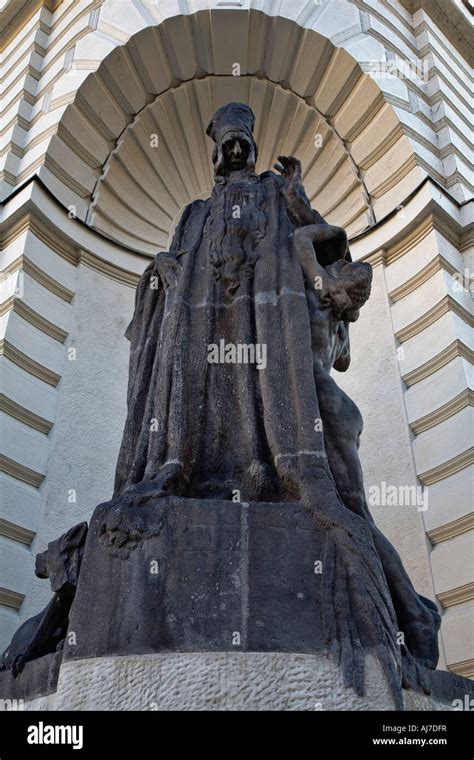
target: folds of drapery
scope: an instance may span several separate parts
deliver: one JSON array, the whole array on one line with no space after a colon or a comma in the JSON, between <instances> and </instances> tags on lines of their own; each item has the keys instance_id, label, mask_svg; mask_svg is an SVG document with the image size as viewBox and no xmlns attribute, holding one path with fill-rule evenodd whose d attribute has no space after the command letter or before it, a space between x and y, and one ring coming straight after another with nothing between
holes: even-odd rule
<instances>
[{"instance_id":1,"label":"folds of drapery","mask_svg":"<svg viewBox=\"0 0 474 760\"><path fill-rule=\"evenodd\" d=\"M384 575L366 522L344 506L329 468L321 426L314 423L320 418L311 347L311 330L302 271L292 253L290 223L278 178L268 172L245 187L222 182L209 200L195 202L185 209L169 251L181 252L176 286L166 288L157 276L155 262L148 265L137 288L134 316L126 334L130 341L130 367L127 417L116 472L115 497L131 486L155 479L163 467L172 462L181 466L192 496L213 495L229 499L235 488L244 500L301 500L327 535L325 577L328 604L322 612L329 645L335 646L349 682L359 691L363 682L360 653L368 643L377 654L396 695L398 690L400 649L395 642L395 617ZM265 235L240 235L238 243L252 262L250 274L241 270L239 288L229 296L223 279L215 276L216 251L231 266L237 261L235 235L224 221L236 206L258 203L266 218ZM223 340L226 344L265 345L267 366L261 370L249 363L210 364L208 360L208 347Z\"/></svg>"}]
</instances>

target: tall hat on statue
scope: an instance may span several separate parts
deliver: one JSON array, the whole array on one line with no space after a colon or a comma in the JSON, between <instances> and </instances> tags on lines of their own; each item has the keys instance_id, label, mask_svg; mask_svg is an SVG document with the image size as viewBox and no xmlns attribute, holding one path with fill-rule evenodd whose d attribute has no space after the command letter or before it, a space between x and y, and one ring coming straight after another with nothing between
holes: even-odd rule
<instances>
[{"instance_id":1,"label":"tall hat on statue","mask_svg":"<svg viewBox=\"0 0 474 760\"><path fill-rule=\"evenodd\" d=\"M249 150L247 169L254 170L258 154L257 146L253 137L253 130L255 122L255 114L247 104L234 102L224 105L216 111L205 132L216 143L212 158L214 166L215 175L225 174L226 170L223 151L223 146L229 141L236 139L247 143Z\"/></svg>"}]
</instances>

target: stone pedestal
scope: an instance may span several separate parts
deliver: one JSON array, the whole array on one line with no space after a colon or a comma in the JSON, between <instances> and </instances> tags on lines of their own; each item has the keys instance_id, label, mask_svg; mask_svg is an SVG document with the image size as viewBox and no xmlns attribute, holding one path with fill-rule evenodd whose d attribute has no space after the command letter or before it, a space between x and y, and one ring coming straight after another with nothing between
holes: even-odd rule
<instances>
[{"instance_id":1,"label":"stone pedestal","mask_svg":"<svg viewBox=\"0 0 474 760\"><path fill-rule=\"evenodd\" d=\"M154 497L140 504L120 501L99 505L91 521L63 652L30 663L16 680L9 671L0 675L0 697L22 698L24 709L174 710L402 710L404 702L412 709L452 709L453 699L462 698L473 686L468 680L442 673L418 672L417 666L404 676L419 693L404 698L399 662L383 647L371 647L371 639L352 642L345 597L331 585L340 569L334 543L328 553L327 535L299 503L236 503L225 501ZM350 613L358 620L377 615L363 589ZM385 663L393 659L394 680Z\"/></svg>"},{"instance_id":2,"label":"stone pedestal","mask_svg":"<svg viewBox=\"0 0 474 760\"><path fill-rule=\"evenodd\" d=\"M65 645L65 660L73 660L100 656L164 652L276 652L309 653L325 652L326 634L322 612L326 580L324 536L302 506L297 504L244 504L218 500L199 500L170 497L152 500L145 506L101 505L95 512L90 525L77 592L70 619L69 631L74 633L73 644Z\"/></svg>"},{"instance_id":3,"label":"stone pedestal","mask_svg":"<svg viewBox=\"0 0 474 760\"><path fill-rule=\"evenodd\" d=\"M181 652L94 658L63 662L56 693L45 707L58 710L141 710L145 711L184 710L316 711L323 710L394 710L395 706L379 663L369 655L366 661L366 686L364 695L359 695L352 689L345 686L342 672L332 659L324 655L297 654L278 652ZM41 700L32 702L31 708L41 706Z\"/></svg>"},{"instance_id":4,"label":"stone pedestal","mask_svg":"<svg viewBox=\"0 0 474 760\"><path fill-rule=\"evenodd\" d=\"M339 613L328 584L334 571L334 557L326 550L327 537L300 503L234 503L229 501L170 498L151 498L145 503L119 501L98 506L91 521L76 595L71 614L57 696L57 707L74 709L96 704L104 710L113 692L122 706L150 709L149 705L198 708L237 709L248 702L249 709L283 709L285 699L290 709L309 709L322 700L331 709L358 704L354 709L392 709L401 703L401 685L394 695L375 654L362 648L352 654L349 627L342 622L336 642L329 631ZM348 671L347 658L354 655L354 674ZM328 597L334 621L327 621Z\"/></svg>"}]
</instances>

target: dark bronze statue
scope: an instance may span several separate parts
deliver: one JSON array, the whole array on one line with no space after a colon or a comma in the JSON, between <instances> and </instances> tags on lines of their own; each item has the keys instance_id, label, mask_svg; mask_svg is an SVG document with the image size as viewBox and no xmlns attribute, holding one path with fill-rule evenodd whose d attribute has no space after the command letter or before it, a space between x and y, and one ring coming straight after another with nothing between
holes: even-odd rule
<instances>
[{"instance_id":1,"label":"dark bronze statue","mask_svg":"<svg viewBox=\"0 0 474 760\"><path fill-rule=\"evenodd\" d=\"M312 558L313 537L325 571L318 584L295 558L283 607L291 599L306 599L307 613L296 621L295 651L337 650L347 683L362 692L365 652L376 653L400 705L402 658L435 668L438 658L437 635L440 620L435 604L416 593L394 548L376 527L366 504L358 448L363 419L355 405L331 378L330 370L346 371L350 362L349 328L369 296L373 269L366 263L352 263L345 230L327 223L311 206L303 187L299 160L280 155L273 171L256 174L257 146L253 136L254 114L246 104L232 103L217 110L206 132L213 141L214 187L210 199L194 201L184 210L168 252L159 252L143 273L137 289L134 314L126 334L130 341L128 411L117 465L113 500L98 507L91 522L84 571L90 580L81 585L72 612L78 626L91 619L90 636L80 640L78 657L121 653L134 646L141 652L206 646L216 649L225 639L231 604L242 585L232 586L222 604L216 588L229 583L229 570L247 550L240 540L230 551L229 532L242 511L230 502L257 504L248 511L249 526L258 524L260 504L272 522L271 536L292 535ZM21 628L3 658L7 668L52 650L63 638L75 583L60 584L48 608ZM201 548L187 552L179 519L197 531L203 519L211 521L203 533L216 539L204 552L208 561L198 596L206 610L215 610L210 634L203 635L210 614L188 613L189 595L180 580L184 571L172 563L201 562ZM247 586L254 608L273 607L280 589L271 587L272 568L259 566L252 534ZM148 575L135 563L146 541L168 560L153 595L148 595ZM105 623L96 626L97 585L105 589L99 602L116 627L104 637ZM252 640L265 652L271 643L256 621ZM222 525L210 507L205 518L197 513L211 502L228 514ZM127 583L134 583L146 601L124 599ZM116 610L132 608L134 601L140 609L136 625ZM83 535L80 530L72 552L78 559ZM281 642L288 640L289 620L282 621ZM310 591L297 594L303 571ZM297 638L310 618L310 632Z\"/></svg>"},{"instance_id":2,"label":"dark bronze statue","mask_svg":"<svg viewBox=\"0 0 474 760\"><path fill-rule=\"evenodd\" d=\"M245 104L231 104L218 110L206 131L216 143L213 156L215 184L211 199L191 203L184 211L169 252L159 253L143 274L137 291L135 314L127 332L131 345L127 419L116 472L115 495L173 493L194 496L229 498L237 488L244 500L301 498L304 489L328 474L322 433L314 432L314 419L318 414L317 394L313 379L307 301L301 263L294 254L292 235L297 228L311 224L319 228L318 259L323 267L348 255L345 231L327 224L311 206L302 185L300 161L280 155L276 172L255 173L257 147L253 138L254 113ZM266 345L269 366L264 373L255 372L255 366L239 363L217 366L207 361L207 348L223 340L230 345Z\"/></svg>"},{"instance_id":3,"label":"dark bronze statue","mask_svg":"<svg viewBox=\"0 0 474 760\"><path fill-rule=\"evenodd\" d=\"M440 621L435 604L416 593L394 548L375 526L365 500L358 446L363 421L357 408L329 375L331 368L346 371L350 361L348 328L369 296L372 273L369 264L351 262L345 230L328 224L312 207L302 186L300 161L280 155L273 171L256 174L257 146L253 138L254 114L248 106L234 102L217 110L206 132L215 143L213 156L215 183L211 199L194 201L184 211L168 253L159 253L143 274L137 292L134 317L127 332L131 345L127 419L116 473L115 499L139 505L162 494L231 499L236 492L242 501L302 501L341 548L341 529L359 546L360 558L347 549L346 559L353 571L356 564L363 575L363 554L375 546L388 583L400 630L412 655L433 669L438 661L437 633ZM249 362L208 363L206 350L221 343L225 346L266 346L267 365L263 372Z\"/></svg>"}]
</instances>

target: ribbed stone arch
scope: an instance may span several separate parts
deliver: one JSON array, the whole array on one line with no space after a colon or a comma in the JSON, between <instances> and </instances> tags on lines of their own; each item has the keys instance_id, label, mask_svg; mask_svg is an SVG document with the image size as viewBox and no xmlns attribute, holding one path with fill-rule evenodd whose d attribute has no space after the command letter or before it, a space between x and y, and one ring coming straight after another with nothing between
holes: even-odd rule
<instances>
[{"instance_id":1,"label":"ribbed stone arch","mask_svg":"<svg viewBox=\"0 0 474 760\"><path fill-rule=\"evenodd\" d=\"M259 170L269 168L279 152L295 153L304 161L306 187L313 203L333 222L346 226L350 235L358 234L398 205L399 193L391 191L408 177L411 187L424 176L393 107L386 101L378 85L350 54L317 32L288 19L254 10L232 15L232 37L222 32L224 22L230 23L229 10L208 10L167 18L159 25L143 28L122 45L115 47L79 87L74 102L68 106L50 143L40 175L63 205L74 205L78 217L108 237L147 255L165 246L181 208L192 199L208 195L212 182L209 164L211 145L202 132L216 107L232 99L249 102L257 113L257 138L260 149ZM158 149L151 148L150 136L158 135Z\"/></svg>"},{"instance_id":2,"label":"ribbed stone arch","mask_svg":"<svg viewBox=\"0 0 474 760\"><path fill-rule=\"evenodd\" d=\"M252 77L208 77L185 83L175 89L168 90L145 107L124 131L106 161L92 193L87 222L108 236L135 249L151 252L167 245L170 231L183 208L191 199L208 196L212 186L211 142L205 135L206 115L224 103L234 99L247 102L254 108L257 117L255 135L261 150L257 168L262 171L271 166L279 153L299 155L305 169L305 185L312 202L329 220L342 225L355 234L366 228L374 218L370 200L355 166L342 141L325 118L292 92L270 82Z\"/></svg>"}]
</instances>

